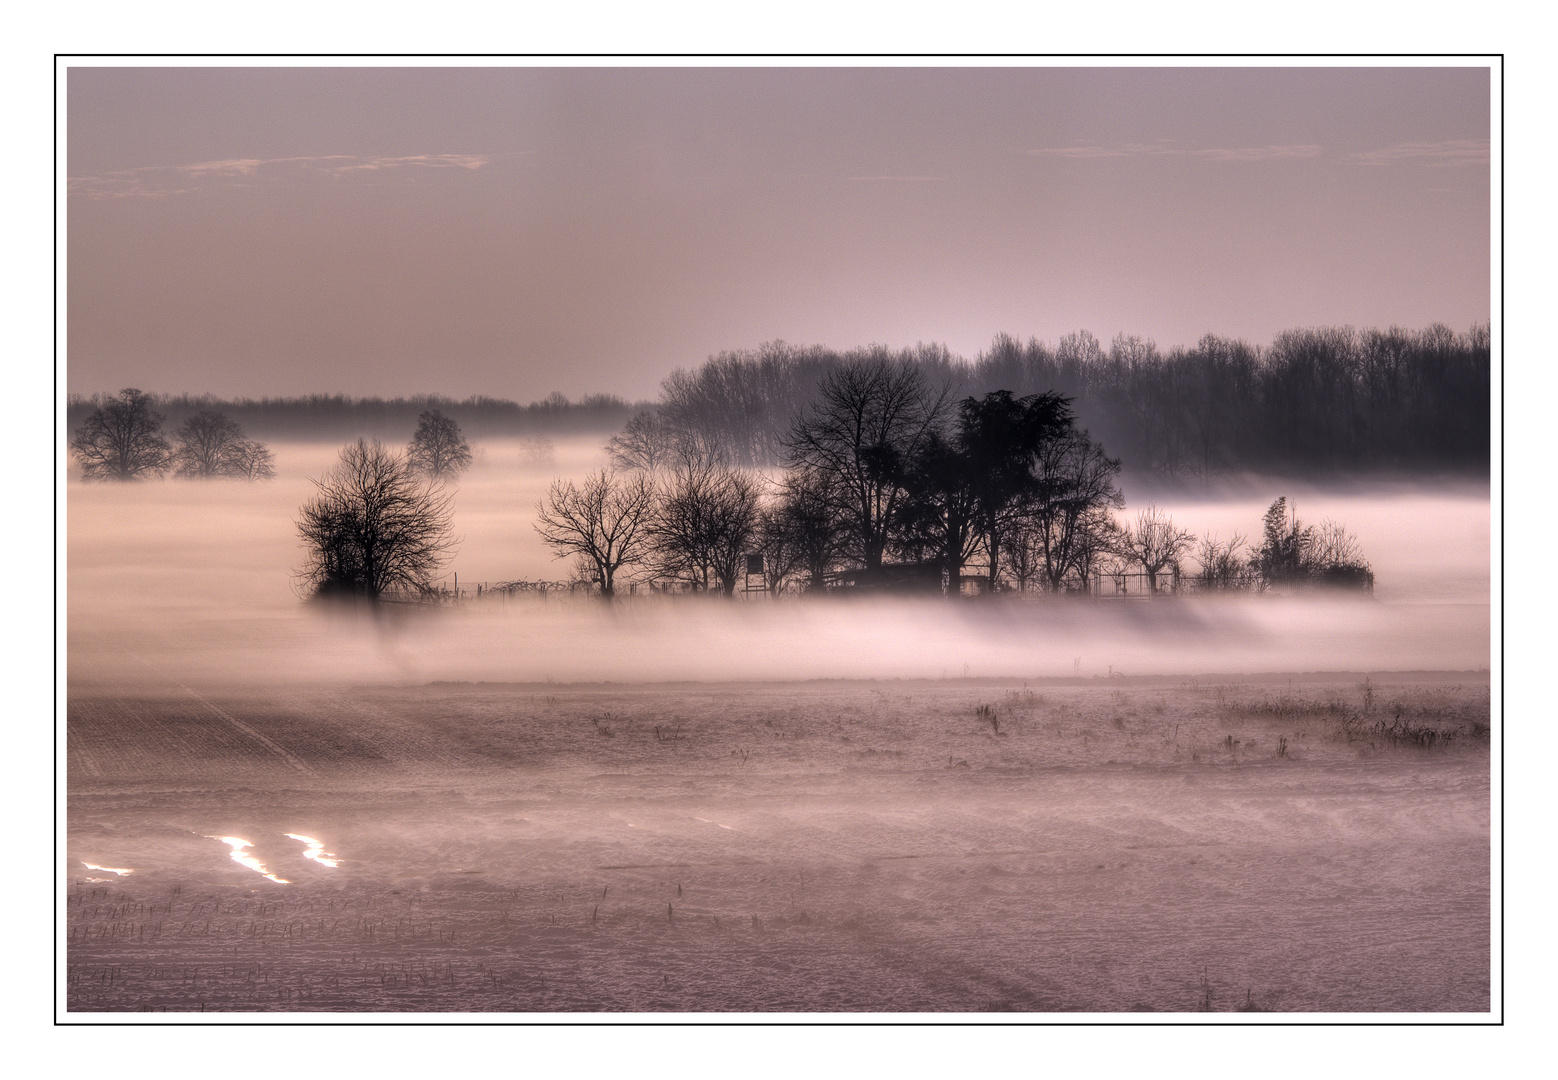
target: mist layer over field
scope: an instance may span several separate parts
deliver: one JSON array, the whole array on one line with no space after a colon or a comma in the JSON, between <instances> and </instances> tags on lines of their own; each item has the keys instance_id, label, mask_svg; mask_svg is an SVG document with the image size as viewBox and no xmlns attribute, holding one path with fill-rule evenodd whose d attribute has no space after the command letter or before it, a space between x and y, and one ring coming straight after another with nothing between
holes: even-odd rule
<instances>
[{"instance_id":1,"label":"mist layer over field","mask_svg":"<svg viewBox=\"0 0 1558 1080\"><path fill-rule=\"evenodd\" d=\"M1400 490L1340 494L1287 490L1160 505L1195 532L1252 532L1271 497L1287 493L1307 521L1336 517L1356 533L1378 576L1376 598L1130 601L627 598L480 599L442 607L333 612L302 602L290 576L301 557L292 520L337 447L277 445L277 481L69 486L69 620L63 1008L70 1012L1024 1012L1219 1011L1477 1013L1490 1009L1490 731L1488 537L1486 494ZM581 476L604 459L594 440L547 447L487 441L455 497L459 582L565 578L530 526L551 477Z\"/></svg>"},{"instance_id":2,"label":"mist layer over field","mask_svg":"<svg viewBox=\"0 0 1558 1080\"><path fill-rule=\"evenodd\" d=\"M283 682L600 681L849 678L1035 677L1317 670L1483 669L1489 662L1489 507L1485 493L1394 488L1374 493L1300 492L1277 486L1256 498L1157 500L1182 525L1204 535L1254 534L1269 499L1287 493L1305 521L1339 520L1357 535L1377 574L1375 599L1255 598L1142 603L832 600L821 602L631 597L612 608L579 599L489 601L436 610L391 609L380 616L330 614L301 603L291 571L302 561L293 518L339 449L331 444L276 445L279 478L272 483L186 482L70 486L68 497L69 660L72 683L123 683L151 670L186 681L239 685ZM546 445L513 441L484 442L455 496L455 521L461 544L449 568L468 592L481 581L567 578L570 567L552 559L532 528L536 503L554 476L579 477L605 460L598 439Z\"/></svg>"}]
</instances>

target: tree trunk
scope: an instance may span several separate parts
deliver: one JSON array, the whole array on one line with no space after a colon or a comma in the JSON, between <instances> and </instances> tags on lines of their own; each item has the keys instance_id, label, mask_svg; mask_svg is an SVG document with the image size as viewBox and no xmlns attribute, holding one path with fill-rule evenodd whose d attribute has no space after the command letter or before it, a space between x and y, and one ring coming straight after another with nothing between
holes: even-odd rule
<instances>
[{"instance_id":1,"label":"tree trunk","mask_svg":"<svg viewBox=\"0 0 1558 1080\"><path fill-rule=\"evenodd\" d=\"M825 569L820 565L816 565L811 568L808 591L818 593L825 591L826 585Z\"/></svg>"}]
</instances>

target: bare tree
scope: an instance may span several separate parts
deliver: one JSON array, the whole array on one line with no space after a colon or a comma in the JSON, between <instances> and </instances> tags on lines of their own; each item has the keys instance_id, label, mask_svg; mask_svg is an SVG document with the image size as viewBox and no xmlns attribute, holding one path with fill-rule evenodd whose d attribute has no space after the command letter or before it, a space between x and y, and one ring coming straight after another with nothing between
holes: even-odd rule
<instances>
[{"instance_id":1,"label":"bare tree","mask_svg":"<svg viewBox=\"0 0 1558 1080\"><path fill-rule=\"evenodd\" d=\"M231 475L251 480L260 479L274 479L276 474L273 454L265 445L253 440L245 439L235 449L230 462Z\"/></svg>"},{"instance_id":2,"label":"bare tree","mask_svg":"<svg viewBox=\"0 0 1558 1080\"><path fill-rule=\"evenodd\" d=\"M708 591L714 580L712 556L714 466L707 462L697 462L674 469L658 490L648 524L650 574L656 578L668 578L686 583L694 591Z\"/></svg>"},{"instance_id":3,"label":"bare tree","mask_svg":"<svg viewBox=\"0 0 1558 1080\"><path fill-rule=\"evenodd\" d=\"M701 428L671 424L658 410L649 409L633 414L621 432L609 439L606 447L615 468L625 471L637 469L652 472L698 464L722 464L728 460L728 455L716 439Z\"/></svg>"},{"instance_id":4,"label":"bare tree","mask_svg":"<svg viewBox=\"0 0 1558 1080\"><path fill-rule=\"evenodd\" d=\"M1229 541L1221 542L1212 534L1200 540L1196 556L1201 568L1196 579L1201 590L1216 592L1242 591L1251 585L1252 573L1249 561L1241 552L1245 546L1245 537L1236 532Z\"/></svg>"},{"instance_id":5,"label":"bare tree","mask_svg":"<svg viewBox=\"0 0 1558 1080\"><path fill-rule=\"evenodd\" d=\"M520 439L519 463L530 468L551 467L555 462L555 447L551 440L544 436L527 436Z\"/></svg>"},{"instance_id":6,"label":"bare tree","mask_svg":"<svg viewBox=\"0 0 1558 1080\"><path fill-rule=\"evenodd\" d=\"M1082 591L1089 591L1095 572L1108 573L1124 567L1126 558L1122 555L1124 530L1115 518L1109 505L1095 505L1084 510L1074 531L1073 548L1076 586Z\"/></svg>"},{"instance_id":7,"label":"bare tree","mask_svg":"<svg viewBox=\"0 0 1558 1080\"><path fill-rule=\"evenodd\" d=\"M1028 592L1031 585L1041 581L1043 570L1043 554L1042 547L1032 530L1023 528L1020 518L1007 533L1004 543L1004 555L1001 572L1010 578L1020 592Z\"/></svg>"},{"instance_id":8,"label":"bare tree","mask_svg":"<svg viewBox=\"0 0 1558 1080\"><path fill-rule=\"evenodd\" d=\"M1091 564L1113 541L1114 521L1108 510L1122 508L1124 500L1114 481L1121 468L1120 460L1109 457L1085 432L1073 429L1059 438L1043 443L1033 462L1034 491L1021 507L1019 527L1029 531L1041 554L1043 582L1049 591L1063 592L1068 582L1085 584Z\"/></svg>"},{"instance_id":9,"label":"bare tree","mask_svg":"<svg viewBox=\"0 0 1558 1080\"><path fill-rule=\"evenodd\" d=\"M762 570L766 591L775 598L803 571L802 554L786 527L781 505L775 502L761 508L758 518L755 551L762 556Z\"/></svg>"},{"instance_id":10,"label":"bare tree","mask_svg":"<svg viewBox=\"0 0 1558 1080\"><path fill-rule=\"evenodd\" d=\"M414 469L436 479L456 476L470 466L472 459L471 450L455 420L442 414L440 410L432 409L420 414L417 428L411 439L408 450L409 460Z\"/></svg>"},{"instance_id":11,"label":"bare tree","mask_svg":"<svg viewBox=\"0 0 1558 1080\"><path fill-rule=\"evenodd\" d=\"M668 460L669 438L668 427L655 410L647 409L635 413L628 421L622 431L612 436L606 446L614 467L625 471L637 469L653 472Z\"/></svg>"},{"instance_id":12,"label":"bare tree","mask_svg":"<svg viewBox=\"0 0 1558 1080\"><path fill-rule=\"evenodd\" d=\"M737 584L744 580L746 556L757 546L760 502L758 481L751 473L738 470L719 470L711 490L711 504L709 544L710 561L719 590L727 597L733 596Z\"/></svg>"},{"instance_id":13,"label":"bare tree","mask_svg":"<svg viewBox=\"0 0 1558 1080\"><path fill-rule=\"evenodd\" d=\"M1121 535L1122 549L1132 561L1140 563L1147 575L1150 595L1155 595L1159 592L1158 577L1164 570L1177 567L1181 556L1196 543L1194 534L1176 527L1171 518L1153 505L1137 514L1134 524Z\"/></svg>"},{"instance_id":14,"label":"bare tree","mask_svg":"<svg viewBox=\"0 0 1558 1080\"><path fill-rule=\"evenodd\" d=\"M150 397L140 390L129 388L121 391L118 398L106 401L89 416L71 442L70 447L80 466L84 480L133 480L162 475L170 466L172 454L169 444L160 432L164 417L154 410Z\"/></svg>"},{"instance_id":15,"label":"bare tree","mask_svg":"<svg viewBox=\"0 0 1558 1080\"><path fill-rule=\"evenodd\" d=\"M664 380L657 418L679 436L692 436L717 451L728 465L747 467L775 463L781 455L781 441L794 416L814 399L822 374L840 363L839 355L822 347L795 347L775 340L751 349L712 356L696 370L679 370Z\"/></svg>"},{"instance_id":16,"label":"bare tree","mask_svg":"<svg viewBox=\"0 0 1558 1080\"><path fill-rule=\"evenodd\" d=\"M547 497L536 506L540 521L535 527L544 542L553 549L556 557L576 557L587 560L606 600L614 596L616 573L624 566L640 562L648 550L650 517L654 504L655 488L647 475L640 472L621 478L601 469L577 485L572 481L554 480Z\"/></svg>"},{"instance_id":17,"label":"bare tree","mask_svg":"<svg viewBox=\"0 0 1558 1080\"><path fill-rule=\"evenodd\" d=\"M696 592L718 589L727 596L732 595L739 575L744 569L744 556L757 545L759 498L757 482L750 474L703 461L678 466L670 475L656 501L650 527L654 574L687 581Z\"/></svg>"},{"instance_id":18,"label":"bare tree","mask_svg":"<svg viewBox=\"0 0 1558 1080\"><path fill-rule=\"evenodd\" d=\"M838 499L829 489L827 478L820 474L803 469L789 471L784 477L777 501L764 515L762 532L766 574L771 588L777 589L791 574L803 575L802 592L820 593L826 589L826 576L845 554L846 544L834 512Z\"/></svg>"},{"instance_id":19,"label":"bare tree","mask_svg":"<svg viewBox=\"0 0 1558 1080\"><path fill-rule=\"evenodd\" d=\"M343 448L339 461L323 479L313 481L318 494L303 507L297 524L308 554L298 578L313 595L358 595L375 601L394 589L426 593L458 543L452 537L452 498L439 483L419 476L405 457L378 444L359 439Z\"/></svg>"},{"instance_id":20,"label":"bare tree","mask_svg":"<svg viewBox=\"0 0 1558 1080\"><path fill-rule=\"evenodd\" d=\"M179 443L171 457L177 475L183 477L219 477L253 479L272 479L275 475L272 453L264 445L246 438L240 426L219 412L203 411L188 418L176 433Z\"/></svg>"},{"instance_id":21,"label":"bare tree","mask_svg":"<svg viewBox=\"0 0 1558 1080\"><path fill-rule=\"evenodd\" d=\"M1317 584L1335 587L1356 588L1373 592L1374 576L1371 566L1363 555L1359 541L1338 522L1327 520L1314 529L1303 565L1309 580Z\"/></svg>"},{"instance_id":22,"label":"bare tree","mask_svg":"<svg viewBox=\"0 0 1558 1080\"><path fill-rule=\"evenodd\" d=\"M795 422L785 443L789 466L815 472L827 478L827 490L836 497L835 512L867 573L879 573L892 528L905 495L904 478L907 465L945 416L950 389L932 387L922 367L907 357L893 357L883 348L851 360L824 375L814 404Z\"/></svg>"}]
</instances>

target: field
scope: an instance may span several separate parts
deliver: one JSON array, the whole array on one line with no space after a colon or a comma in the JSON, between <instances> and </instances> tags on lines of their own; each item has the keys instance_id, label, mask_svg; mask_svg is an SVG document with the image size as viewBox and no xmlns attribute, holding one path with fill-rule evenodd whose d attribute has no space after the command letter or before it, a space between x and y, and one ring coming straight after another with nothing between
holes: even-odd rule
<instances>
[{"instance_id":1,"label":"field","mask_svg":"<svg viewBox=\"0 0 1558 1080\"><path fill-rule=\"evenodd\" d=\"M63 1006L73 1018L116 1013L1127 1013L1131 1012L1486 1013L1491 1007L1491 763L1500 721L1490 696L1486 492L1303 492L1305 517L1336 516L1358 531L1381 582L1372 601L1175 601L1151 604L802 602L488 602L381 617L311 611L292 590L293 516L333 448L278 446L275 484L70 486L68 690L60 740L65 799L60 896ZM492 443L455 498L461 581L558 576L528 525L551 475L578 475L601 460L598 445L558 445L552 458ZM1277 491L1172 508L1194 530L1247 528Z\"/></svg>"},{"instance_id":2,"label":"field","mask_svg":"<svg viewBox=\"0 0 1558 1080\"><path fill-rule=\"evenodd\" d=\"M1486 1011L1489 1007L1488 688L1485 679L1406 684L1388 679L1352 682L1146 683L923 681L611 686L440 685L228 698L170 687L166 697L83 696L71 704L67 994L71 1011L1038 1011L1268 1010L1342 1012ZM306 858L307 842L316 839L336 866ZM249 841L244 865L220 836Z\"/></svg>"}]
</instances>

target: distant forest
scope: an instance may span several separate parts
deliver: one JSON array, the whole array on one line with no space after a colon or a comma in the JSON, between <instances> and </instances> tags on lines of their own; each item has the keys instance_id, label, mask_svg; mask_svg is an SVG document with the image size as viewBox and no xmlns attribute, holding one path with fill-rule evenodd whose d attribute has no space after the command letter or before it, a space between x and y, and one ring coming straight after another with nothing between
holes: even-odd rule
<instances>
[{"instance_id":1,"label":"distant forest","mask_svg":"<svg viewBox=\"0 0 1558 1080\"><path fill-rule=\"evenodd\" d=\"M1132 474L1191 479L1246 471L1300 476L1433 473L1486 474L1491 462L1491 337L1486 323L1459 334L1438 323L1422 330L1325 327L1284 331L1265 347L1209 334L1193 346L1162 351L1148 339L1117 334L1107 349L1087 330L1065 336L1055 345L1001 335L971 363L936 344L895 351L876 345L847 351L774 342L715 355L695 369L679 369L664 380L659 401L631 403L602 393L573 402L559 393L529 405L482 396L459 400L435 396L391 399L334 395L225 401L209 397L152 395L153 404L174 427L201 410L218 410L257 438L353 438L364 435L404 442L424 410L439 409L472 437L619 432L613 442L693 440L737 466L775 465L785 457L782 443L797 416L815 402L822 377L850 360L876 356L910 360L955 400L1005 389L1018 396L1056 392L1070 399L1076 421ZM101 401L73 394L68 403L68 424L74 431Z\"/></svg>"},{"instance_id":2,"label":"distant forest","mask_svg":"<svg viewBox=\"0 0 1558 1080\"><path fill-rule=\"evenodd\" d=\"M656 409L635 415L624 436L657 428L659 438L692 437L740 466L779 462L794 417L814 402L821 377L849 359L878 354L911 360L958 399L1005 389L1019 396L1055 391L1071 399L1075 420L1133 473L1169 478L1202 478L1242 471L1303 476L1440 472L1486 474L1490 464L1491 402L1490 333L1485 323L1460 335L1437 323L1421 331L1324 327L1285 331L1265 348L1209 334L1192 347L1161 352L1153 341L1118 334L1107 349L1086 330L1064 337L1055 345L1001 335L971 364L934 345L894 352L878 347L842 352L777 343L716 355L695 370L679 370L665 380Z\"/></svg>"},{"instance_id":3,"label":"distant forest","mask_svg":"<svg viewBox=\"0 0 1558 1080\"><path fill-rule=\"evenodd\" d=\"M362 436L380 438L389 442L405 442L417 427L421 413L434 409L455 420L467 435L481 437L607 433L616 430L645 403L632 404L614 396L596 393L575 402L556 392L544 400L525 405L511 401L481 396L459 400L433 395L406 398L352 397L340 395L224 400L212 396L150 395L151 404L174 429L200 411L220 412L255 437L274 439L352 439ZM101 394L89 396L71 395L67 403L67 424L73 432L112 395Z\"/></svg>"}]
</instances>

